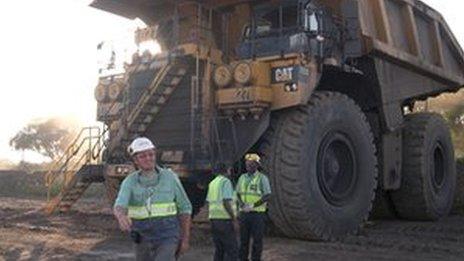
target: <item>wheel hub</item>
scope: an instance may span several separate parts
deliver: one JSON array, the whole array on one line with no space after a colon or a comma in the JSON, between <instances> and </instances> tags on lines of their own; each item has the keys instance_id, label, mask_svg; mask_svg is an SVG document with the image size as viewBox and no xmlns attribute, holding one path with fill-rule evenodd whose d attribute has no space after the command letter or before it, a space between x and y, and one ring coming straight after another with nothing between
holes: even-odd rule
<instances>
[{"instance_id":1,"label":"wheel hub","mask_svg":"<svg viewBox=\"0 0 464 261\"><path fill-rule=\"evenodd\" d=\"M356 168L354 148L351 142L347 136L340 132L333 132L326 135L322 142L318 152L317 171L319 185L325 198L330 203L337 206L343 205L350 197L353 192L356 179Z\"/></svg>"},{"instance_id":2,"label":"wheel hub","mask_svg":"<svg viewBox=\"0 0 464 261\"><path fill-rule=\"evenodd\" d=\"M445 158L443 149L440 143L437 143L433 151L433 158L430 162L431 166L430 167L432 183L435 190L438 191L443 185L445 178Z\"/></svg>"}]
</instances>

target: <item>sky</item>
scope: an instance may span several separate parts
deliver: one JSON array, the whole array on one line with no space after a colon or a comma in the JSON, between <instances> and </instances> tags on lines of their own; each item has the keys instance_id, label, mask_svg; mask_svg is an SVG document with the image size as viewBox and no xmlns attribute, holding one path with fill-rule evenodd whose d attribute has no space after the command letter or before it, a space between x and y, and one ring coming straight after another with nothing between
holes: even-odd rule
<instances>
[{"instance_id":1,"label":"sky","mask_svg":"<svg viewBox=\"0 0 464 261\"><path fill-rule=\"evenodd\" d=\"M31 120L52 117L70 117L85 125L95 125L96 107L93 92L98 80L97 44L104 40L130 38L130 31L139 23L88 7L91 0L23 0L21 1L1 1L0 6L0 32L2 36L0 42L0 117L1 121L0 132L0 159L8 159L17 163L21 158L21 153L13 151L8 145L8 141ZM443 14L459 42L464 45L464 21L462 13L464 9L464 0L425 0L425 2ZM27 153L24 158L29 161L39 161L42 159L33 153Z\"/></svg>"}]
</instances>

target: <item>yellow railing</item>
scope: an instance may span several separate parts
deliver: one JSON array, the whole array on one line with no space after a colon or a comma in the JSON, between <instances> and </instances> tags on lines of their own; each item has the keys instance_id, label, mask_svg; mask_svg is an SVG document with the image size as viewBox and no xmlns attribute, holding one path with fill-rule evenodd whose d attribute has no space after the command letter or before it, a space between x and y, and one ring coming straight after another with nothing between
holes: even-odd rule
<instances>
[{"instance_id":1,"label":"yellow railing","mask_svg":"<svg viewBox=\"0 0 464 261\"><path fill-rule=\"evenodd\" d=\"M155 78L149 86L144 92L134 109L131 111L127 119L128 125L129 126L131 126L134 122L136 118L140 113L143 109L144 107L147 103L149 99L155 92L164 78L172 67L172 66L173 65L169 64L161 68L160 70L155 77Z\"/></svg>"},{"instance_id":2,"label":"yellow railing","mask_svg":"<svg viewBox=\"0 0 464 261\"><path fill-rule=\"evenodd\" d=\"M61 157L56 160L49 169L45 176L45 184L47 188L47 199L50 200L51 192L55 183L59 177L62 177L61 184L61 189L66 186L79 169L85 164L100 163L101 160L100 155L104 147L103 140L107 131L107 127L102 131L100 127L93 126L82 128L76 137L70 144Z\"/></svg>"}]
</instances>

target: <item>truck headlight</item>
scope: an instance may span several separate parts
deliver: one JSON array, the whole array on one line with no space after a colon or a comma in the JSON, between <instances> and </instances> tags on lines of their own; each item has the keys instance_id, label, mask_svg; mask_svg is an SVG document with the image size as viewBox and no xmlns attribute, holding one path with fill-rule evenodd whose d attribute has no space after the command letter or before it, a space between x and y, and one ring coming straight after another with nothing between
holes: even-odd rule
<instances>
[{"instance_id":1,"label":"truck headlight","mask_svg":"<svg viewBox=\"0 0 464 261\"><path fill-rule=\"evenodd\" d=\"M235 66L234 73L234 80L239 83L242 84L246 84L250 82L252 75L252 70L251 65L245 62L241 62Z\"/></svg>"},{"instance_id":2,"label":"truck headlight","mask_svg":"<svg viewBox=\"0 0 464 261\"><path fill-rule=\"evenodd\" d=\"M104 102L107 98L107 86L101 83L99 83L95 89L94 93L95 99L99 102Z\"/></svg>"},{"instance_id":3,"label":"truck headlight","mask_svg":"<svg viewBox=\"0 0 464 261\"><path fill-rule=\"evenodd\" d=\"M230 84L232 80L232 73L228 65L221 65L215 69L213 76L214 83L219 87L224 87Z\"/></svg>"},{"instance_id":4,"label":"truck headlight","mask_svg":"<svg viewBox=\"0 0 464 261\"><path fill-rule=\"evenodd\" d=\"M108 96L111 101L116 101L119 97L121 94L122 87L120 83L119 82L115 82L111 84L110 84L108 88Z\"/></svg>"}]
</instances>

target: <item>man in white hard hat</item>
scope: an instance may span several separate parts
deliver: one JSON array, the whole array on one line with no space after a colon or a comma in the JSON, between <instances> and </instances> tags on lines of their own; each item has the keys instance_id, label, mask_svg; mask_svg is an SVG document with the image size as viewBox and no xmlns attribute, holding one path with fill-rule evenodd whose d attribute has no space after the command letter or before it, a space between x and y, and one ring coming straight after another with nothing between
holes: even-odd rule
<instances>
[{"instance_id":1,"label":"man in white hard hat","mask_svg":"<svg viewBox=\"0 0 464 261\"><path fill-rule=\"evenodd\" d=\"M260 165L260 158L258 154L253 153L245 155L246 173L242 174L239 179L237 185L237 196L240 208L240 243L239 258L244 261L248 260L250 243L250 239L253 239L251 258L251 260L256 261L261 260L261 257L263 245L263 240L265 225L265 215L267 204L271 194L270 184L268 178L262 173L258 169Z\"/></svg>"},{"instance_id":2,"label":"man in white hard hat","mask_svg":"<svg viewBox=\"0 0 464 261\"><path fill-rule=\"evenodd\" d=\"M121 230L129 232L135 244L136 260L175 260L189 248L189 243L192 206L176 174L170 170L156 166L156 148L148 138L140 137L133 140L127 150L138 170L127 176L122 183L114 207L114 213L119 223Z\"/></svg>"}]
</instances>

